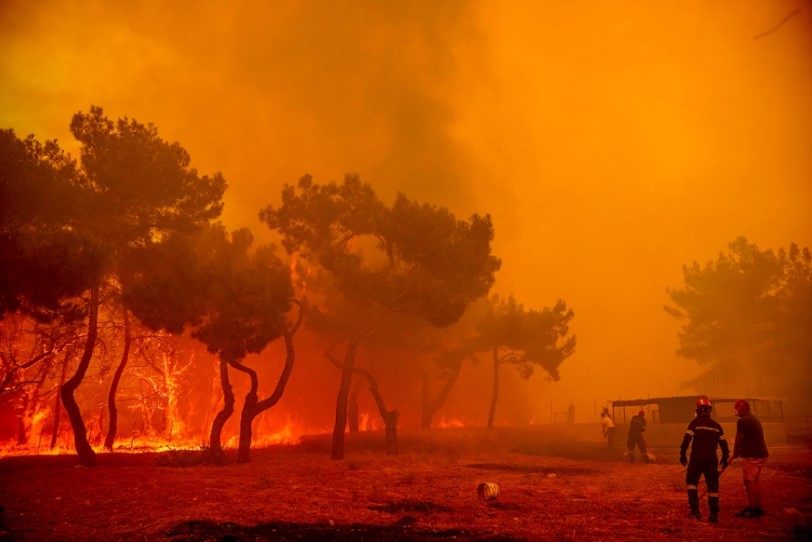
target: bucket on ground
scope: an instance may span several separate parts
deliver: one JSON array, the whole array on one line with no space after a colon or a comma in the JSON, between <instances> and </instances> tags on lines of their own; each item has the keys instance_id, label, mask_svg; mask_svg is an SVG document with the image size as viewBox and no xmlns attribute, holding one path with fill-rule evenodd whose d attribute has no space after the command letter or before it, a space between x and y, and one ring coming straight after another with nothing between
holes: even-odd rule
<instances>
[{"instance_id":1,"label":"bucket on ground","mask_svg":"<svg viewBox=\"0 0 812 542\"><path fill-rule=\"evenodd\" d=\"M491 482L483 482L478 485L477 491L480 498L484 500L489 500L494 499L500 495L500 489L498 484Z\"/></svg>"}]
</instances>

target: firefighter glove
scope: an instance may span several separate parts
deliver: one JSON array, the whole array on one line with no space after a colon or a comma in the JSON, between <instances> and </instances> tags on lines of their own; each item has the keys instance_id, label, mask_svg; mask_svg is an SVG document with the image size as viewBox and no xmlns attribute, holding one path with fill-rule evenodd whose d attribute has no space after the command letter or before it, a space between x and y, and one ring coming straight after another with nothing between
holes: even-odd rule
<instances>
[{"instance_id":1,"label":"firefighter glove","mask_svg":"<svg viewBox=\"0 0 812 542\"><path fill-rule=\"evenodd\" d=\"M681 454L680 457L680 463L682 466L686 466L688 462L685 454Z\"/></svg>"},{"instance_id":2,"label":"firefighter glove","mask_svg":"<svg viewBox=\"0 0 812 542\"><path fill-rule=\"evenodd\" d=\"M727 467L729 459L729 456L727 455L723 455L720 461L720 465L723 469Z\"/></svg>"}]
</instances>

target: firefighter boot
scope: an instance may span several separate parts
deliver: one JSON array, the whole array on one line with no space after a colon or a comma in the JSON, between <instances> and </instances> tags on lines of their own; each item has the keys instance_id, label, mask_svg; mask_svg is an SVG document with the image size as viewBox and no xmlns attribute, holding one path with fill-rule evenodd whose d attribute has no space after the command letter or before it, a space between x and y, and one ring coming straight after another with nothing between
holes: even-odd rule
<instances>
[{"instance_id":1,"label":"firefighter boot","mask_svg":"<svg viewBox=\"0 0 812 542\"><path fill-rule=\"evenodd\" d=\"M687 489L688 500L690 508L690 511L688 517L699 520L701 518L701 514L699 510L699 501L698 492L697 488L694 486Z\"/></svg>"},{"instance_id":2,"label":"firefighter boot","mask_svg":"<svg viewBox=\"0 0 812 542\"><path fill-rule=\"evenodd\" d=\"M712 523L718 523L719 505L719 496L714 496L709 494L708 498L709 510L710 511L709 520Z\"/></svg>"},{"instance_id":3,"label":"firefighter boot","mask_svg":"<svg viewBox=\"0 0 812 542\"><path fill-rule=\"evenodd\" d=\"M628 455L629 464L630 463L635 463L635 458L634 451L629 451L627 455Z\"/></svg>"}]
</instances>

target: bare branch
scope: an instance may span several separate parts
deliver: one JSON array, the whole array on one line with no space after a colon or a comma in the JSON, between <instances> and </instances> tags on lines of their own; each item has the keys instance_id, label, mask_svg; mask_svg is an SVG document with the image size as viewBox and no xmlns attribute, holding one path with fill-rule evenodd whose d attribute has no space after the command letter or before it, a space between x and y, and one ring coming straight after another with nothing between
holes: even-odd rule
<instances>
[{"instance_id":1,"label":"bare branch","mask_svg":"<svg viewBox=\"0 0 812 542\"><path fill-rule=\"evenodd\" d=\"M776 31L788 21L788 20L797 15L801 12L801 8L797 8L786 16L776 25L772 28L753 37L754 40L760 39Z\"/></svg>"}]
</instances>

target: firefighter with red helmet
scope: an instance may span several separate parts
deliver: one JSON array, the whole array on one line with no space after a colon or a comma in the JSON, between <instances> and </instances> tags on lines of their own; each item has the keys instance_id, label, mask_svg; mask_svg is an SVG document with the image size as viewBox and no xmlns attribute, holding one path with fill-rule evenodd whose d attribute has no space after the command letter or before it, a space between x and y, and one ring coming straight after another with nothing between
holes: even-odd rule
<instances>
[{"instance_id":1,"label":"firefighter with red helmet","mask_svg":"<svg viewBox=\"0 0 812 542\"><path fill-rule=\"evenodd\" d=\"M687 493L690 510L688 518L702 519L699 506L698 484L701 476L704 476L708 491L709 522L718 523L719 505L719 477L718 464L724 469L727 465L730 453L727 440L721 425L711 418L712 403L705 396L696 402L696 416L689 424L680 447L680 462L683 466L687 465L686 478ZM717 447L721 448L722 454L721 462L717 456ZM686 456L687 448L691 446L690 462Z\"/></svg>"}]
</instances>

